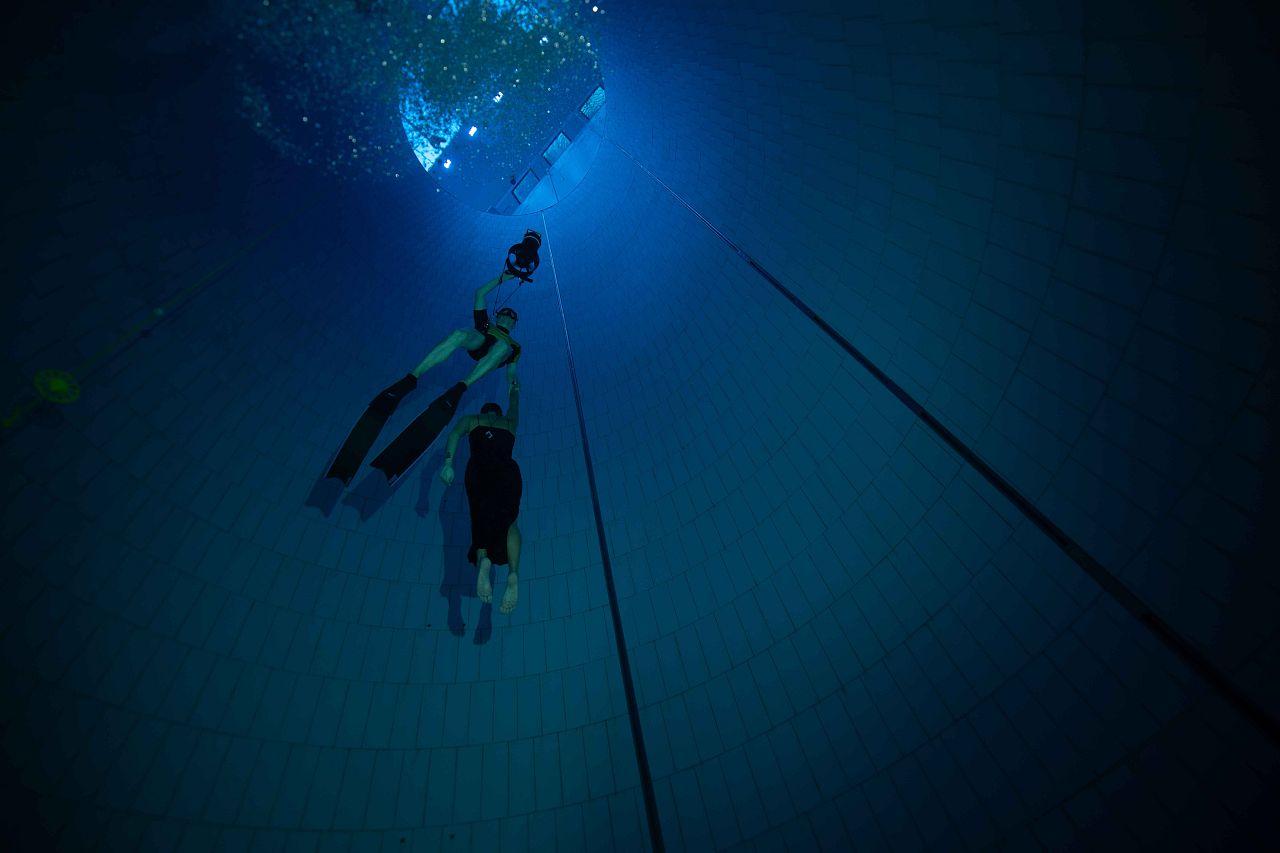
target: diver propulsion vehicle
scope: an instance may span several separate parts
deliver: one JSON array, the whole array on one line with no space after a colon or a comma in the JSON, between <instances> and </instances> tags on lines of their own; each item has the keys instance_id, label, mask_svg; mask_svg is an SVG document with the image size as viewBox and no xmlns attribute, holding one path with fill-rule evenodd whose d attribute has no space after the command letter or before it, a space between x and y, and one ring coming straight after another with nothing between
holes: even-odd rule
<instances>
[{"instance_id":1,"label":"diver propulsion vehicle","mask_svg":"<svg viewBox=\"0 0 1280 853\"><path fill-rule=\"evenodd\" d=\"M521 283L532 282L532 273L536 270L540 263L538 252L541 246L542 238L540 233L532 229L527 229L521 243L513 244L508 251L506 261L506 271L510 274L521 279Z\"/></svg>"}]
</instances>

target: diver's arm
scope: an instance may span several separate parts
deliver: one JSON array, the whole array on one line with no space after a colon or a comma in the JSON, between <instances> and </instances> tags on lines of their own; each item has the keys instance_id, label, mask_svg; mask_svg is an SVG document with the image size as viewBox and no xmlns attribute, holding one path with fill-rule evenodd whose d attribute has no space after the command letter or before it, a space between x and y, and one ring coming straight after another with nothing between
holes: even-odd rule
<instances>
[{"instance_id":1,"label":"diver's arm","mask_svg":"<svg viewBox=\"0 0 1280 853\"><path fill-rule=\"evenodd\" d=\"M447 466L452 465L453 457L461 437L475 427L476 417L471 415L461 418L450 434L445 452L444 463Z\"/></svg>"},{"instance_id":2,"label":"diver's arm","mask_svg":"<svg viewBox=\"0 0 1280 853\"><path fill-rule=\"evenodd\" d=\"M476 290L473 309L477 311L486 310L486 296L507 278L510 277L508 273L504 272L497 277L483 284Z\"/></svg>"},{"instance_id":3,"label":"diver's arm","mask_svg":"<svg viewBox=\"0 0 1280 853\"><path fill-rule=\"evenodd\" d=\"M509 398L506 416L510 424L511 431L514 432L518 423L519 383L515 377L514 372L509 370L508 377L510 382L509 389Z\"/></svg>"}]
</instances>

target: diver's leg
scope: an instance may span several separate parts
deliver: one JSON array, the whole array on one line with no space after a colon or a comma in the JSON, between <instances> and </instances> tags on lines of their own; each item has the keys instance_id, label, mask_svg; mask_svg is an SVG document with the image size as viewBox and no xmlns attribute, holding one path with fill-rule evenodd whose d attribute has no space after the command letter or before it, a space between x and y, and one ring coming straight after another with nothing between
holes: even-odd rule
<instances>
[{"instance_id":1,"label":"diver's leg","mask_svg":"<svg viewBox=\"0 0 1280 853\"><path fill-rule=\"evenodd\" d=\"M419 379L423 373L443 362L459 348L471 350L483 345L485 339L483 334L474 329L460 328L452 332L425 356L422 362L410 373Z\"/></svg>"},{"instance_id":2,"label":"diver's leg","mask_svg":"<svg viewBox=\"0 0 1280 853\"><path fill-rule=\"evenodd\" d=\"M504 614L510 614L516 606L518 597L518 573L521 544L521 535L517 525L513 523L508 530L507 539L507 547L509 567L507 576L506 587L500 607L500 612Z\"/></svg>"},{"instance_id":3,"label":"diver's leg","mask_svg":"<svg viewBox=\"0 0 1280 853\"><path fill-rule=\"evenodd\" d=\"M492 587L490 579L491 563L486 549L477 549L477 566L478 570L477 585L477 596L481 602L487 604L492 602Z\"/></svg>"},{"instance_id":4,"label":"diver's leg","mask_svg":"<svg viewBox=\"0 0 1280 853\"><path fill-rule=\"evenodd\" d=\"M481 359L473 370L463 381L469 387L473 385L483 377L501 365L511 354L511 346L502 341L497 341Z\"/></svg>"}]
</instances>

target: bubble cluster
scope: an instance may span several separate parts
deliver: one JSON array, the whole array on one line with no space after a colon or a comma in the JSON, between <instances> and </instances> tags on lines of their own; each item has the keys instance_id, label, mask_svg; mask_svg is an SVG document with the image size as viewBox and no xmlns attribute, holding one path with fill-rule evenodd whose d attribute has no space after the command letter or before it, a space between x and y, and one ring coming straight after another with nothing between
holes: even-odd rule
<instances>
[{"instance_id":1,"label":"bubble cluster","mask_svg":"<svg viewBox=\"0 0 1280 853\"><path fill-rule=\"evenodd\" d=\"M396 175L413 155L406 134L441 139L446 128L482 115L486 132L498 135L511 147L534 147L536 123L529 118L547 113L555 87L579 86L600 76L578 3L565 0L294 0L247 4L237 35L240 111L252 129L288 159L339 174ZM495 93L503 91L502 109L493 109Z\"/></svg>"}]
</instances>

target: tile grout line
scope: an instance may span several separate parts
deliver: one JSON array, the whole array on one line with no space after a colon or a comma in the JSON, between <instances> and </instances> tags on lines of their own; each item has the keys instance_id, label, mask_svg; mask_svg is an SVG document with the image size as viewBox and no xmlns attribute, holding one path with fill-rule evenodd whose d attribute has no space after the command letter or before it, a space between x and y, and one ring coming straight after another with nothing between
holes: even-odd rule
<instances>
[{"instance_id":1,"label":"tile grout line","mask_svg":"<svg viewBox=\"0 0 1280 853\"><path fill-rule=\"evenodd\" d=\"M852 358L917 417L925 426L1000 493L1110 597L1127 611L1185 665L1229 702L1235 709L1275 745L1280 745L1280 723L1262 706L1238 686L1203 653L1162 618L1079 543L1055 523L898 383L759 263L739 247L700 213L613 139L606 137L639 168L669 193Z\"/></svg>"}]
</instances>

